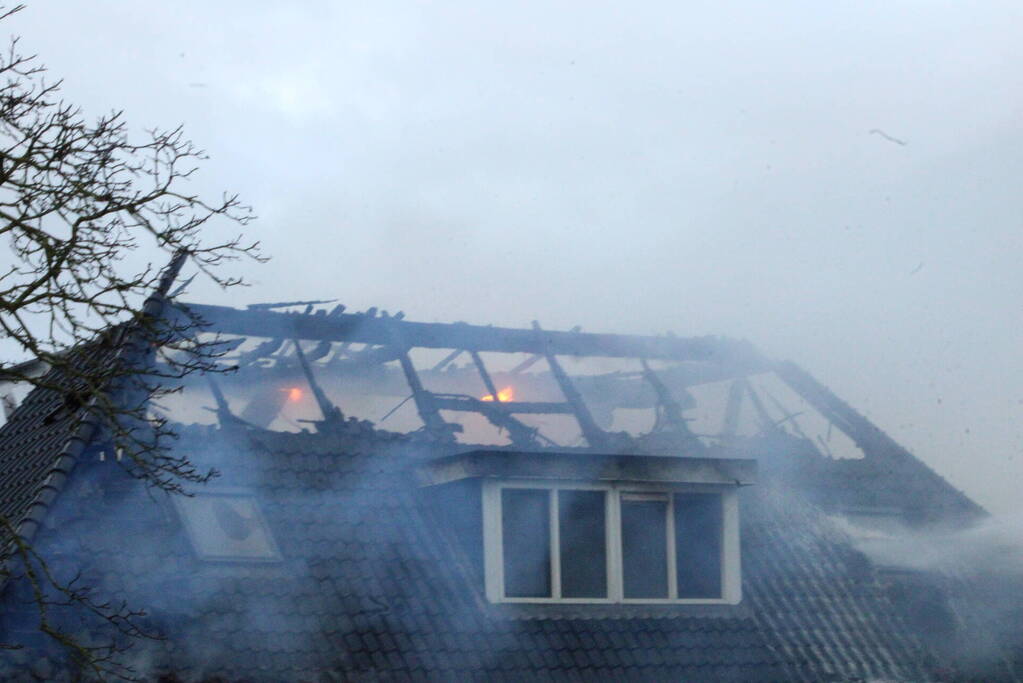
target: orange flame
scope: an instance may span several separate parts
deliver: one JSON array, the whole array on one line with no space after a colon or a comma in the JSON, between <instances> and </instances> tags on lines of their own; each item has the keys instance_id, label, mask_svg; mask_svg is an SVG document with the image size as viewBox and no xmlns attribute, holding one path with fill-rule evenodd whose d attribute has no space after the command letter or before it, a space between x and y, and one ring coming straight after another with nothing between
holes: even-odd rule
<instances>
[{"instance_id":1,"label":"orange flame","mask_svg":"<svg viewBox=\"0 0 1023 683\"><path fill-rule=\"evenodd\" d=\"M514 400L514 391L513 387L509 386L498 391L497 396L497 402L508 402ZM494 397L489 394L482 397L480 400L487 402L494 401Z\"/></svg>"},{"instance_id":2,"label":"orange flame","mask_svg":"<svg viewBox=\"0 0 1023 683\"><path fill-rule=\"evenodd\" d=\"M286 390L288 400L292 402L297 402L302 399L303 393L302 389L298 387L293 387Z\"/></svg>"}]
</instances>

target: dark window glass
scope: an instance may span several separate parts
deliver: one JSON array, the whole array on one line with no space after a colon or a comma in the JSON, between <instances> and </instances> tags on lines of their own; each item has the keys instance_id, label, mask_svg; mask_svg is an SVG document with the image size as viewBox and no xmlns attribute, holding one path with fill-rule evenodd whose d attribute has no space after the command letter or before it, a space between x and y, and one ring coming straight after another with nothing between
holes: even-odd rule
<instances>
[{"instance_id":1,"label":"dark window glass","mask_svg":"<svg viewBox=\"0 0 1023 683\"><path fill-rule=\"evenodd\" d=\"M688 493L675 495L676 564L678 577L678 598L720 598L722 593L721 578L721 562L723 527L722 520L722 497L716 494L705 494Z\"/></svg>"},{"instance_id":2,"label":"dark window glass","mask_svg":"<svg viewBox=\"0 0 1023 683\"><path fill-rule=\"evenodd\" d=\"M502 523L505 597L551 597L549 490L504 488L502 492Z\"/></svg>"},{"instance_id":3,"label":"dark window glass","mask_svg":"<svg viewBox=\"0 0 1023 683\"><path fill-rule=\"evenodd\" d=\"M561 595L567 598L603 598L607 596L605 525L605 493L601 491L573 490L559 490L558 494L561 577Z\"/></svg>"},{"instance_id":4,"label":"dark window glass","mask_svg":"<svg viewBox=\"0 0 1023 683\"><path fill-rule=\"evenodd\" d=\"M632 494L621 494L622 551L624 598L668 598L667 567L667 510L668 502L666 498Z\"/></svg>"}]
</instances>

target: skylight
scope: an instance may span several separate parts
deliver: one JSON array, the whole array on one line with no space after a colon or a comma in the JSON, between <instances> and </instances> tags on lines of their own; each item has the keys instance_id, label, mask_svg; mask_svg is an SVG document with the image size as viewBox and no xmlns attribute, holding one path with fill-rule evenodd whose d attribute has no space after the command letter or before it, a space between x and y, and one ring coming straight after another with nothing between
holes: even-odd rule
<instances>
[{"instance_id":1,"label":"skylight","mask_svg":"<svg viewBox=\"0 0 1023 683\"><path fill-rule=\"evenodd\" d=\"M271 533L262 515L255 497L248 493L221 491L204 491L189 497L176 495L174 500L194 550L200 559L214 561L273 561L281 558Z\"/></svg>"}]
</instances>

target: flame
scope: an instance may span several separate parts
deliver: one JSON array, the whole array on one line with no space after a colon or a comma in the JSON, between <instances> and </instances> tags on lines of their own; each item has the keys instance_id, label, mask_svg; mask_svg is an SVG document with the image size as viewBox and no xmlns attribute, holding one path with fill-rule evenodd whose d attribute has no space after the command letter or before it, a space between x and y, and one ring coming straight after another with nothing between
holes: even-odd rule
<instances>
[{"instance_id":1,"label":"flame","mask_svg":"<svg viewBox=\"0 0 1023 683\"><path fill-rule=\"evenodd\" d=\"M301 388L297 387L293 387L284 390L287 392L287 397L289 401L293 402L297 402L301 400L303 396L303 392Z\"/></svg>"},{"instance_id":2,"label":"flame","mask_svg":"<svg viewBox=\"0 0 1023 683\"><path fill-rule=\"evenodd\" d=\"M497 392L497 402L508 402L514 400L514 388L510 386L502 389ZM487 402L494 401L494 397L489 394L482 397L480 400Z\"/></svg>"}]
</instances>

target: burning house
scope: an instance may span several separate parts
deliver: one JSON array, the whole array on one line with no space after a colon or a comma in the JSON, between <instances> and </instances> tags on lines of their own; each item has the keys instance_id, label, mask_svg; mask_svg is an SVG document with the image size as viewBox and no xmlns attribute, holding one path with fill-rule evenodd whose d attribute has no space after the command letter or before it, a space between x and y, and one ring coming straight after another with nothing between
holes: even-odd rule
<instances>
[{"instance_id":1,"label":"burning house","mask_svg":"<svg viewBox=\"0 0 1023 683\"><path fill-rule=\"evenodd\" d=\"M223 346L225 374L184 377L179 392L151 406L152 413L176 422L175 451L221 475L183 496L154 493L126 474L116 451L84 412L66 411L60 392L37 389L15 408L0 433L0 507L59 574L76 575L99 596L146 610L140 622L163 639L138 641L124 655L142 676L191 680L803 680L807 681L1005 679L1021 676L1018 656L1000 628L979 626L961 600L973 590L934 573L894 566L869 550L902 544L909 537L968 528L986 518L984 511L798 366L764 357L748 343L717 337L654 337L418 322L374 310L355 312L301 302L235 309L182 303ZM4 587L0 640L29 646L0 656L4 679L46 679L61 672L61 662L38 631L31 585L14 574ZM82 642L100 641L109 624L72 611L60 617ZM971 643L979 628L989 649L981 654Z\"/></svg>"}]
</instances>

